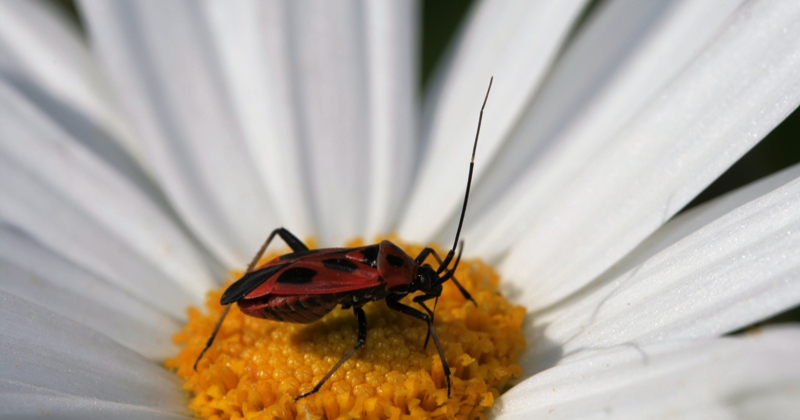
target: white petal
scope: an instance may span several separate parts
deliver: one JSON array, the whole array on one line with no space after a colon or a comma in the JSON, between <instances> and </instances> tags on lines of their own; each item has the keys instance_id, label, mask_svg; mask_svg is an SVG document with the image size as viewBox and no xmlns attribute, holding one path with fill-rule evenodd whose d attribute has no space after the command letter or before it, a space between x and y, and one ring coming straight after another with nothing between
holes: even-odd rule
<instances>
[{"instance_id":1,"label":"white petal","mask_svg":"<svg viewBox=\"0 0 800 420\"><path fill-rule=\"evenodd\" d=\"M198 3L192 2L109 2L88 0L81 3L93 44L118 95L118 99L130 120L146 157L174 207L208 249L229 266L239 266L250 259L253 252L277 223L265 188L250 156L240 128L235 119L218 62L222 58L214 50L208 25Z\"/></svg>"},{"instance_id":2,"label":"white petal","mask_svg":"<svg viewBox=\"0 0 800 420\"><path fill-rule=\"evenodd\" d=\"M418 27L417 22L418 11L415 2L384 1L366 1L365 31L369 71L370 149L369 162L370 168L367 216L364 234L366 238L387 233L394 225L410 186L414 164L413 160L418 143L415 138L417 132L415 107L417 103L416 93L418 84L416 74L418 64L416 53Z\"/></svg>"},{"instance_id":3,"label":"white petal","mask_svg":"<svg viewBox=\"0 0 800 420\"><path fill-rule=\"evenodd\" d=\"M7 391L12 385L17 389L30 392L31 387L49 393L143 407L148 407L153 410L179 414L186 412L185 397L176 377L162 367L152 363L94 331L24 301L0 292L0 375L3 379L1 387Z\"/></svg>"},{"instance_id":4,"label":"white petal","mask_svg":"<svg viewBox=\"0 0 800 420\"><path fill-rule=\"evenodd\" d=\"M793 328L773 329L733 338L676 341L643 345L621 345L564 363L541 373L515 386L498 400L495 413L499 419L568 418L793 418L800 409L800 361L796 353L800 340L800 330Z\"/></svg>"},{"instance_id":5,"label":"white petal","mask_svg":"<svg viewBox=\"0 0 800 420\"><path fill-rule=\"evenodd\" d=\"M333 244L364 231L370 171L364 164L368 161L369 121L369 93L365 81L369 79L363 5L352 1L339 3L323 2L289 2L286 10L296 89L295 96L298 102L305 149L319 236L322 244Z\"/></svg>"},{"instance_id":6,"label":"white petal","mask_svg":"<svg viewBox=\"0 0 800 420\"><path fill-rule=\"evenodd\" d=\"M191 243L165 214L149 198L103 162L72 139L37 109L0 82L0 197L0 220L26 233L75 263L178 318L184 317L182 307L202 299L204 292L212 283L205 266Z\"/></svg>"},{"instance_id":7,"label":"white petal","mask_svg":"<svg viewBox=\"0 0 800 420\"><path fill-rule=\"evenodd\" d=\"M177 348L170 338L180 329L178 322L153 308L150 303L136 298L131 294L66 261L20 233L3 224L0 229L0 290L46 308L62 316L92 328L150 359L160 361L177 353Z\"/></svg>"},{"instance_id":8,"label":"white petal","mask_svg":"<svg viewBox=\"0 0 800 420\"><path fill-rule=\"evenodd\" d=\"M273 196L278 213L288 228L301 237L315 232L324 244L338 243L355 235L386 233L410 181L415 127L413 109L416 87L413 51L415 27L414 2L316 3L277 2L261 3L240 2L235 5L209 2L205 6L220 52L225 58L222 63L238 115L265 182ZM317 222L316 232L311 225L312 209Z\"/></svg>"},{"instance_id":9,"label":"white petal","mask_svg":"<svg viewBox=\"0 0 800 420\"><path fill-rule=\"evenodd\" d=\"M136 156L141 157L129 131L120 117L116 108L105 95L106 88L99 76L99 69L76 28L47 3L38 1L11 0L0 3L0 66L2 77L21 92L27 95L88 147L101 154L118 168L135 178L143 176L122 149Z\"/></svg>"},{"instance_id":10,"label":"white petal","mask_svg":"<svg viewBox=\"0 0 800 420\"><path fill-rule=\"evenodd\" d=\"M582 29L552 70L552 75L520 120L520 126L512 132L504 148L500 150L487 176L476 185L470 209L475 216L465 233L472 244L466 252L492 259L504 254L509 246L525 234L526 227L545 222L536 216L545 207L555 202L577 173L598 157L598 153L639 110L659 94L664 85L674 78L719 31L738 5L736 1L709 1L643 2L623 0L607 2Z\"/></svg>"},{"instance_id":11,"label":"white petal","mask_svg":"<svg viewBox=\"0 0 800 420\"><path fill-rule=\"evenodd\" d=\"M314 233L308 181L302 153L299 114L293 94L293 73L289 32L284 3L253 1L221 2L208 1L202 3L217 52L222 56L219 64L229 91L232 106L264 184L268 189L278 217L282 224L299 237L304 238Z\"/></svg>"},{"instance_id":12,"label":"white petal","mask_svg":"<svg viewBox=\"0 0 800 420\"><path fill-rule=\"evenodd\" d=\"M800 103L800 23L800 4L793 2L753 2L742 6L707 47L620 130L587 160L564 165L560 184L547 183L549 187L559 187L547 194L549 201L529 212L530 198L540 194L534 188L531 196L510 194L514 203L503 209L503 224L524 214L530 222L513 228L525 232L501 266L502 273L523 290L522 300L535 309L545 307L578 290L617 261L668 219L774 127ZM526 185L534 185L537 180L525 180Z\"/></svg>"},{"instance_id":13,"label":"white petal","mask_svg":"<svg viewBox=\"0 0 800 420\"><path fill-rule=\"evenodd\" d=\"M598 278L597 283L617 277L639 265L654 255L735 209L761 197L795 180L800 178L800 165L796 165L754 182L746 186L680 213L651 235L637 247ZM551 310L558 310L557 306Z\"/></svg>"},{"instance_id":14,"label":"white petal","mask_svg":"<svg viewBox=\"0 0 800 420\"><path fill-rule=\"evenodd\" d=\"M60 420L108 419L112 418L116 420L121 419L192 419L189 415L182 415L149 407L126 404L114 401L100 400L93 397L80 397L51 391L45 388L31 386L17 382L0 379L0 404L3 408L3 415L9 418L56 418Z\"/></svg>"},{"instance_id":15,"label":"white petal","mask_svg":"<svg viewBox=\"0 0 800 420\"><path fill-rule=\"evenodd\" d=\"M800 179L796 179L763 196L731 211L688 236L678 240L620 276L606 277L565 304L534 318L531 332L542 336L524 357L538 365L537 370L553 364L566 355L593 348L603 348L626 343L641 343L665 339L710 337L727 333L800 304L800 283L795 280L800 274ZM707 209L703 212L684 215L689 218L703 218L705 212L718 212ZM684 223L695 224L690 221L677 220L678 230ZM667 245L656 241L655 248ZM727 205L726 200L711 205ZM650 255L650 250L643 250L641 254Z\"/></svg>"},{"instance_id":16,"label":"white petal","mask_svg":"<svg viewBox=\"0 0 800 420\"><path fill-rule=\"evenodd\" d=\"M586 1L580 0L558 0L519 2L483 1L470 17L467 28L448 57L446 63L436 75L426 101L423 133L427 143L409 205L398 230L403 237L423 242L432 240L450 218L456 217L463 198L463 190L480 108L490 77L495 75L495 82L484 119L476 166L476 179L485 171L488 163L533 96Z\"/></svg>"}]
</instances>

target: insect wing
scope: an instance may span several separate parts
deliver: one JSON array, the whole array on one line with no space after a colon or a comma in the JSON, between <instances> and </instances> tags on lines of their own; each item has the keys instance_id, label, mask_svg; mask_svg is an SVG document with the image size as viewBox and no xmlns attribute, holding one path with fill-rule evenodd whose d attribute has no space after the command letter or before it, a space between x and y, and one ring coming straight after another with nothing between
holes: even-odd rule
<instances>
[{"instance_id":1,"label":"insect wing","mask_svg":"<svg viewBox=\"0 0 800 420\"><path fill-rule=\"evenodd\" d=\"M270 294L291 295L314 295L332 293L340 293L378 286L383 283L374 265L375 258L372 254L377 252L377 246L356 248L336 248L311 250L288 254L277 258L246 274L229 287L222 296L221 304L225 305L244 299L253 299Z\"/></svg>"},{"instance_id":2,"label":"insect wing","mask_svg":"<svg viewBox=\"0 0 800 420\"><path fill-rule=\"evenodd\" d=\"M268 264L258 269L245 274L242 278L233 283L223 294L220 301L221 305L226 305L238 301L243 298L255 289L264 284L268 284L273 276L282 269L291 264L290 262L271 265Z\"/></svg>"},{"instance_id":3,"label":"insect wing","mask_svg":"<svg viewBox=\"0 0 800 420\"><path fill-rule=\"evenodd\" d=\"M316 254L340 253L349 249L335 248L333 249L323 249L305 250L287 254L274 259L252 271L247 273L241 278L231 285L223 294L221 298L221 304L225 305L236 302L245 297L252 298L259 297L270 293L275 283L269 281L273 276L282 269L303 258L308 258ZM262 286L257 293L250 294L260 286Z\"/></svg>"},{"instance_id":4,"label":"insect wing","mask_svg":"<svg viewBox=\"0 0 800 420\"><path fill-rule=\"evenodd\" d=\"M365 289L381 285L382 281L376 270L366 265L343 258L312 258L299 260L284 268L274 275L273 280L274 284L269 293L284 295L314 295L346 292ZM259 287L253 291L252 295L256 295L259 291Z\"/></svg>"}]
</instances>

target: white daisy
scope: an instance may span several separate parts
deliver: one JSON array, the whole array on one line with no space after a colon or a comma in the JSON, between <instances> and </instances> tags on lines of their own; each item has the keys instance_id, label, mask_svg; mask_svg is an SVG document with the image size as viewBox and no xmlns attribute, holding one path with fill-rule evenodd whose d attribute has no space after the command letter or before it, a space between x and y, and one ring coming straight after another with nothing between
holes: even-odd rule
<instances>
[{"instance_id":1,"label":"white daisy","mask_svg":"<svg viewBox=\"0 0 800 420\"><path fill-rule=\"evenodd\" d=\"M55 415L60 418L181 417L188 414L180 384L159 362L177 351L169 339L185 320L185 307L199 302L227 269L242 267L270 230L283 224L301 237L314 234L323 246L395 230L409 241L449 243L458 213L476 114L490 75L496 78L486 115L465 231L466 253L494 262L504 277L510 298L530 309L523 379L496 402L497 417L788 417L800 407L800 329L779 327L739 337L718 337L800 304L800 170L798 166L676 217L677 212L800 104L800 5L793 1L607 1L578 28L574 26L587 1L483 2L477 6L416 110L416 6L409 2L80 2L80 13L90 35L87 42L56 12L28 0L0 1L0 411L10 417Z\"/></svg>"}]
</instances>

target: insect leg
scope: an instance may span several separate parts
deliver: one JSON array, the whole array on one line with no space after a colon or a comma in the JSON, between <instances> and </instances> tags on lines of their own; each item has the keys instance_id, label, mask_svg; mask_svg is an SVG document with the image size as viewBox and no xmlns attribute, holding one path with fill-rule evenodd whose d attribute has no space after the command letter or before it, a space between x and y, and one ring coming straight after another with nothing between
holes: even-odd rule
<instances>
[{"instance_id":1,"label":"insect leg","mask_svg":"<svg viewBox=\"0 0 800 420\"><path fill-rule=\"evenodd\" d=\"M340 360L317 384L312 390L295 398L295 402L319 391L325 382L361 347L365 344L367 333L367 325L366 316L362 308L358 307L354 307L354 312L357 318L358 328L358 337L356 345L346 354Z\"/></svg>"},{"instance_id":2,"label":"insect leg","mask_svg":"<svg viewBox=\"0 0 800 420\"><path fill-rule=\"evenodd\" d=\"M413 298L413 301L418 304L427 312L431 319L431 323L429 326L423 348L426 349L431 335L431 326L434 321L434 312L424 304L424 301L440 297L436 295L425 295L420 295Z\"/></svg>"},{"instance_id":3,"label":"insect leg","mask_svg":"<svg viewBox=\"0 0 800 420\"><path fill-rule=\"evenodd\" d=\"M275 236L277 235L295 252L308 250L308 247L288 230L281 227L272 231L247 268L246 272L248 273L252 271ZM229 303L226 307L210 337L194 364L194 369L196 372L199 361L206 352L213 342L220 328L223 321L230 309L231 305Z\"/></svg>"},{"instance_id":4,"label":"insect leg","mask_svg":"<svg viewBox=\"0 0 800 420\"><path fill-rule=\"evenodd\" d=\"M268 246L277 234L290 248L294 252L307 251L308 247L288 230L282 227L272 231L249 265L246 272L251 272L263 255Z\"/></svg>"},{"instance_id":5,"label":"insect leg","mask_svg":"<svg viewBox=\"0 0 800 420\"><path fill-rule=\"evenodd\" d=\"M438 337L433 327L433 323L430 316L418 310L400 303L399 300L403 296L399 295L393 295L386 298L387 306L391 309L424 321L428 324L428 329L432 336L439 355L441 360L447 383L448 393L448 399L450 396L451 386L450 375L451 373Z\"/></svg>"},{"instance_id":6,"label":"insect leg","mask_svg":"<svg viewBox=\"0 0 800 420\"><path fill-rule=\"evenodd\" d=\"M204 348L199 355L194 364L193 367L194 370L197 371L197 366L199 362L210 346L213 342L221 326L224 319L227 315L232 305L227 305L224 310L217 323L213 331Z\"/></svg>"},{"instance_id":7,"label":"insect leg","mask_svg":"<svg viewBox=\"0 0 800 420\"><path fill-rule=\"evenodd\" d=\"M420 265L426 260L428 256L432 254L434 255L436 260L441 264L442 260L441 259L438 255L433 248L427 247L426 246L418 255L415 260L416 264Z\"/></svg>"},{"instance_id":8,"label":"insect leg","mask_svg":"<svg viewBox=\"0 0 800 420\"><path fill-rule=\"evenodd\" d=\"M427 247L421 251L419 255L415 258L416 263L421 265L429 255L432 255L440 265L440 268L437 273L445 272L444 276L442 276L441 281L443 283L451 278L456 286L465 298L477 306L477 304L470 294L460 283L454 276L455 270L460 262L463 249L463 240L460 245L458 254L453 269L446 269L442 270L442 265L443 261L433 248Z\"/></svg>"},{"instance_id":9,"label":"insect leg","mask_svg":"<svg viewBox=\"0 0 800 420\"><path fill-rule=\"evenodd\" d=\"M452 279L453 282L465 298L470 301L477 307L477 302L473 299L471 295L460 283L454 276L455 270L459 263L461 258L463 247L463 242L462 246L457 256L453 269L446 270L445 275L441 277L441 282L443 283L448 280Z\"/></svg>"}]
</instances>

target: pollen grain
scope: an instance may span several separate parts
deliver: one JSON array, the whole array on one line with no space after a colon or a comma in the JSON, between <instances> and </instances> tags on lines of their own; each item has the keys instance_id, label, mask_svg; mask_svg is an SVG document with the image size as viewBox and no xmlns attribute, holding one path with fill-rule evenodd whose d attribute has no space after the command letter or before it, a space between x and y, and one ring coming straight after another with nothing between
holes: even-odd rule
<instances>
[{"instance_id":1,"label":"pollen grain","mask_svg":"<svg viewBox=\"0 0 800 420\"><path fill-rule=\"evenodd\" d=\"M367 343L327 381L319 392L295 402L295 397L309 391L356 342L356 321L352 310L335 309L319 321L306 325L272 321L245 316L236 308L232 308L212 345L194 371L193 366L224 308L218 303L224 289L208 292L206 312L193 307L188 310L189 322L173 339L184 348L177 356L164 363L185 381L183 386L190 394L189 407L198 417L212 419L291 419L298 418L329 419L347 418L406 419L484 419L486 411L505 388L510 379L523 373L516 359L526 345L520 328L526 311L507 302L498 291L499 277L491 267L478 260L462 260L455 276L476 300L477 306L466 300L451 282L447 282L435 310L435 327L451 369L452 392L449 399L442 365L433 343L422 349L427 330L424 322L391 310L381 300L364 305L368 326ZM418 255L422 247L405 245L390 237L410 255ZM411 294L402 301L413 306ZM360 242L354 241L347 246L360 246Z\"/></svg>"}]
</instances>

